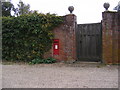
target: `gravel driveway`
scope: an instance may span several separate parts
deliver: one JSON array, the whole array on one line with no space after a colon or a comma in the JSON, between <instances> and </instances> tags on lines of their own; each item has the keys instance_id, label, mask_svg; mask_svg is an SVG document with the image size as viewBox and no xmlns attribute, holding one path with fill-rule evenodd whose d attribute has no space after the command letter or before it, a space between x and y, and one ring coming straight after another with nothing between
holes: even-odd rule
<instances>
[{"instance_id":1,"label":"gravel driveway","mask_svg":"<svg viewBox=\"0 0 120 90\"><path fill-rule=\"evenodd\" d=\"M47 64L37 65L2 65L2 88L118 88L118 66L113 65L109 66L105 66L98 64L62 64L58 63L60 64L51 64L45 65Z\"/></svg>"}]
</instances>

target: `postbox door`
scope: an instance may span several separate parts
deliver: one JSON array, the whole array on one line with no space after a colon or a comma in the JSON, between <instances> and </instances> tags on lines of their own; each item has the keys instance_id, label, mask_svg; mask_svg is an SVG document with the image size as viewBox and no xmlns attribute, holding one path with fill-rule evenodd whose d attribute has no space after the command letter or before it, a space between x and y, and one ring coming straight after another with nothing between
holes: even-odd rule
<instances>
[{"instance_id":1,"label":"postbox door","mask_svg":"<svg viewBox=\"0 0 120 90\"><path fill-rule=\"evenodd\" d=\"M59 55L59 39L54 39L53 42L53 54L55 55Z\"/></svg>"}]
</instances>

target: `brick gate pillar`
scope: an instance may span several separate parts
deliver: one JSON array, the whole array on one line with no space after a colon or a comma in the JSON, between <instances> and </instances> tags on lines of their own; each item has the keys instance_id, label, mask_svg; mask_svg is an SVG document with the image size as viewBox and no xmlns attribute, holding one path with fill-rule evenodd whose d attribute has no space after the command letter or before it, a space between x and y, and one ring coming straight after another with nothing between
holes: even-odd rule
<instances>
[{"instance_id":1,"label":"brick gate pillar","mask_svg":"<svg viewBox=\"0 0 120 90\"><path fill-rule=\"evenodd\" d=\"M118 63L120 63L120 11L118 11Z\"/></svg>"},{"instance_id":2,"label":"brick gate pillar","mask_svg":"<svg viewBox=\"0 0 120 90\"><path fill-rule=\"evenodd\" d=\"M102 13L102 19L103 17L102 22L102 58L104 62L104 63L109 64L115 64L120 62L119 60L120 52L120 46L119 48L120 42L119 43L120 38L119 40L120 34L120 30L119 32L120 28L119 29L120 24L119 26L120 19L118 21L119 16L120 18L120 13L119 15L118 12L114 12L106 11Z\"/></svg>"},{"instance_id":3,"label":"brick gate pillar","mask_svg":"<svg viewBox=\"0 0 120 90\"><path fill-rule=\"evenodd\" d=\"M54 55L53 51L54 52L53 46L52 49L43 56L48 57L52 57L58 60L59 61L74 62L76 59L76 37L75 33L77 21L76 23L76 16L73 14L69 14L65 16L64 17L63 15L64 23L57 27L53 30L54 35L54 39L60 40L59 41L59 55Z\"/></svg>"}]
</instances>

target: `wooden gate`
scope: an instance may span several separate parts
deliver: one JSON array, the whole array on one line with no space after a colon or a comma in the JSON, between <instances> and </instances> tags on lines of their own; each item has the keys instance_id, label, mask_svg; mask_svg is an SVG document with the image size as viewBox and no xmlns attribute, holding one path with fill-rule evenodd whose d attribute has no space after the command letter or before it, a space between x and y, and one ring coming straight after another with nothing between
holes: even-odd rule
<instances>
[{"instance_id":1,"label":"wooden gate","mask_svg":"<svg viewBox=\"0 0 120 90\"><path fill-rule=\"evenodd\" d=\"M81 61L99 61L101 60L102 46L102 32L101 23L95 23L91 24L78 24L77 27L76 33L77 53L77 59Z\"/></svg>"}]
</instances>

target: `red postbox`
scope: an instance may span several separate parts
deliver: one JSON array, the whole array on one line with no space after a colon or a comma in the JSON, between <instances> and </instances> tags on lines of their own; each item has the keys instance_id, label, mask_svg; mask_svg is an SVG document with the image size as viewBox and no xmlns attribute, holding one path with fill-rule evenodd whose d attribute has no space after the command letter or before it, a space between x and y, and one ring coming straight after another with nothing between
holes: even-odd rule
<instances>
[{"instance_id":1,"label":"red postbox","mask_svg":"<svg viewBox=\"0 0 120 90\"><path fill-rule=\"evenodd\" d=\"M59 55L59 39L53 39L53 54L55 55Z\"/></svg>"}]
</instances>

